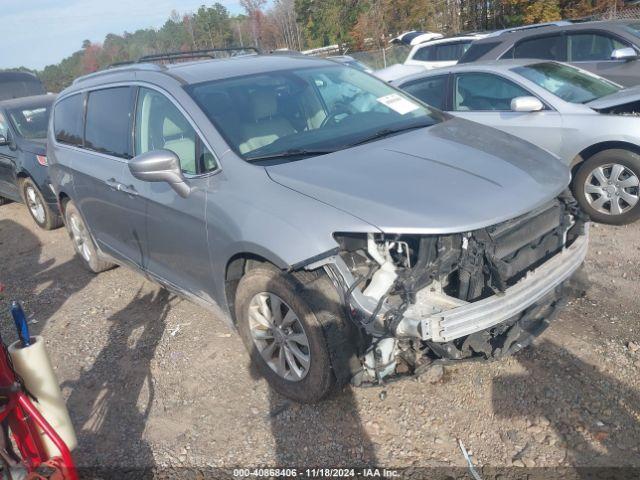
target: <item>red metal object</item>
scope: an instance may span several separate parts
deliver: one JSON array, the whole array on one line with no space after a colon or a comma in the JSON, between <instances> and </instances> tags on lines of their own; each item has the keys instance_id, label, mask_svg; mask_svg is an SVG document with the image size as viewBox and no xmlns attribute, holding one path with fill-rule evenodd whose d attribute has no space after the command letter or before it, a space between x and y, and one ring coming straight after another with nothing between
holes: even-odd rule
<instances>
[{"instance_id":1,"label":"red metal object","mask_svg":"<svg viewBox=\"0 0 640 480\"><path fill-rule=\"evenodd\" d=\"M64 442L33 404L19 383L12 366L6 346L0 341L0 387L8 389L17 386L13 392L6 395L6 402L0 409L0 423L7 419L12 436L24 466L30 474L29 478L43 478L36 473L36 469L43 465L53 468L55 472L50 478L65 480L78 480L78 474L70 452L67 446ZM40 429L44 432L60 452L60 456L50 458L44 448L39 433Z\"/></svg>"}]
</instances>

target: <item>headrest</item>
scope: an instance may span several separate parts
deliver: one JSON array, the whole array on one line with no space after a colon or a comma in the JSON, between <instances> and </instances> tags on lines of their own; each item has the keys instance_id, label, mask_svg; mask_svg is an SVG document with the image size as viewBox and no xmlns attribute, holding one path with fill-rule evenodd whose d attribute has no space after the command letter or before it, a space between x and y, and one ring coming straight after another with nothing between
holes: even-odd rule
<instances>
[{"instance_id":1,"label":"headrest","mask_svg":"<svg viewBox=\"0 0 640 480\"><path fill-rule=\"evenodd\" d=\"M277 114L278 110L277 101L277 94L275 91L267 89L261 89L263 90L258 90L252 95L253 111L254 120L257 121L267 119Z\"/></svg>"}]
</instances>

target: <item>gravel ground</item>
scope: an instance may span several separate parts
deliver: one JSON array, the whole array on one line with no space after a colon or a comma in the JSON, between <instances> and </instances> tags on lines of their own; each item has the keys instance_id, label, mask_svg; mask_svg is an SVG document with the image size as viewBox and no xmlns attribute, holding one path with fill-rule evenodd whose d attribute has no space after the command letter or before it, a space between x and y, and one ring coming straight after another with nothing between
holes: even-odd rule
<instances>
[{"instance_id":1,"label":"gravel ground","mask_svg":"<svg viewBox=\"0 0 640 480\"><path fill-rule=\"evenodd\" d=\"M513 357L498 362L463 364L445 368L442 376L434 371L419 380L405 380L383 388L346 389L330 400L314 406L295 405L273 393L251 368L239 337L222 321L199 307L173 295L125 267L94 276L84 271L63 228L49 233L36 229L22 205L10 204L0 208L0 281L8 285L3 303L14 297L23 300L33 332L44 334L80 440L75 457L82 466L167 466L222 467L315 465L320 466L465 466L456 440L461 439L478 465L494 467L517 466L640 466L640 269L640 223L625 227L594 226L587 267L593 285L586 297L573 301L534 345ZM5 308L1 318L3 335L7 340L16 338Z\"/></svg>"}]
</instances>

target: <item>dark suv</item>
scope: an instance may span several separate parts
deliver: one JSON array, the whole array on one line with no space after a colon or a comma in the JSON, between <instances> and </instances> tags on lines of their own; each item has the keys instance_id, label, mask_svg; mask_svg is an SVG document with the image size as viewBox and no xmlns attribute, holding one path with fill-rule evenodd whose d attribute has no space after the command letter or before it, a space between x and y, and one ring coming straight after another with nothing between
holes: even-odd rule
<instances>
[{"instance_id":1,"label":"dark suv","mask_svg":"<svg viewBox=\"0 0 640 480\"><path fill-rule=\"evenodd\" d=\"M468 63L481 60L491 60L533 58L566 62L599 75L624 86L632 86L640 83L640 64L637 60L640 52L640 20L616 20L554 25L540 26L536 28L507 30L494 33L484 39L475 41L458 63Z\"/></svg>"},{"instance_id":2,"label":"dark suv","mask_svg":"<svg viewBox=\"0 0 640 480\"><path fill-rule=\"evenodd\" d=\"M25 203L33 219L41 228L52 229L61 226L61 220L55 196L51 188L49 181L46 151L46 136L51 106L56 97L52 95L40 95L0 101L0 205L12 200Z\"/></svg>"},{"instance_id":3,"label":"dark suv","mask_svg":"<svg viewBox=\"0 0 640 480\"><path fill-rule=\"evenodd\" d=\"M0 100L4 100L29 96L41 95L45 93L44 87L41 81L34 75L28 72L5 71L0 73Z\"/></svg>"}]
</instances>

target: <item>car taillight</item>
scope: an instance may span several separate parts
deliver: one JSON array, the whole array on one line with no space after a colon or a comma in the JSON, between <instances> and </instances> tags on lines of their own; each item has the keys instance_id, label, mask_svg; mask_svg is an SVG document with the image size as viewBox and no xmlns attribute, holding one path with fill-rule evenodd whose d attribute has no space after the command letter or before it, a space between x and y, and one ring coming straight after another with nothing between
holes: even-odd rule
<instances>
[{"instance_id":1,"label":"car taillight","mask_svg":"<svg viewBox=\"0 0 640 480\"><path fill-rule=\"evenodd\" d=\"M47 157L43 155L36 155L37 161L40 165L45 166L47 166L48 165L47 161Z\"/></svg>"}]
</instances>

